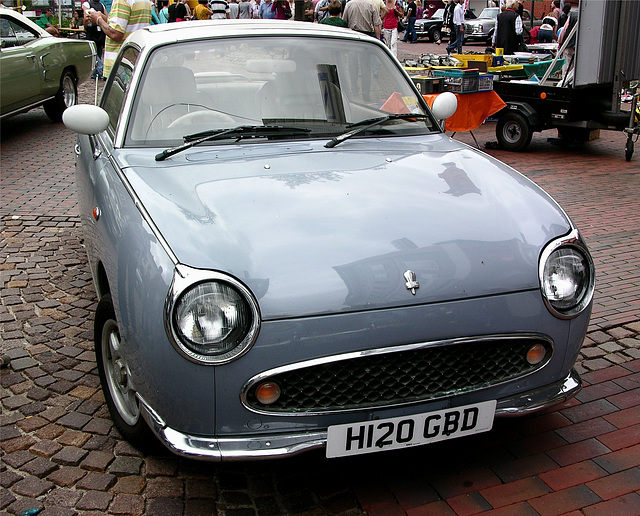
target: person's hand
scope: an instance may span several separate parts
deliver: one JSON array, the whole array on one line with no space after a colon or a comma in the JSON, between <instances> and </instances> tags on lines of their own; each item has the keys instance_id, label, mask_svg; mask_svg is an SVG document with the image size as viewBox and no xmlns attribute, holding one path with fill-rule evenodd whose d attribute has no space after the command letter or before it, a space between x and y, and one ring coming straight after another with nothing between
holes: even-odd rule
<instances>
[{"instance_id":1,"label":"person's hand","mask_svg":"<svg viewBox=\"0 0 640 516\"><path fill-rule=\"evenodd\" d=\"M100 13L99 12L92 9L91 9L87 11L86 15L88 16L89 20L92 24L97 25L100 17Z\"/></svg>"}]
</instances>

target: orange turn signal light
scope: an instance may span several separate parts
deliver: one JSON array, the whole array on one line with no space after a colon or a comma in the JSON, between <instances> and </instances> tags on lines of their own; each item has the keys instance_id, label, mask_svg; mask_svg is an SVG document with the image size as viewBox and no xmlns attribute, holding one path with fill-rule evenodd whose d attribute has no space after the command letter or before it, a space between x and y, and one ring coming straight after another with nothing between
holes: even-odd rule
<instances>
[{"instance_id":1,"label":"orange turn signal light","mask_svg":"<svg viewBox=\"0 0 640 516\"><path fill-rule=\"evenodd\" d=\"M540 344L533 344L529 349L526 354L526 359L528 363L532 365L536 365L540 363L544 360L546 354L546 350L544 346Z\"/></svg>"},{"instance_id":2,"label":"orange turn signal light","mask_svg":"<svg viewBox=\"0 0 640 516\"><path fill-rule=\"evenodd\" d=\"M261 404L268 405L275 403L279 399L281 394L281 390L278 384L274 382L267 381L260 384L256 387L255 394L256 398Z\"/></svg>"},{"instance_id":3,"label":"orange turn signal light","mask_svg":"<svg viewBox=\"0 0 640 516\"><path fill-rule=\"evenodd\" d=\"M544 92L543 92L540 94L540 98L544 100L545 98L546 100L547 94Z\"/></svg>"}]
</instances>

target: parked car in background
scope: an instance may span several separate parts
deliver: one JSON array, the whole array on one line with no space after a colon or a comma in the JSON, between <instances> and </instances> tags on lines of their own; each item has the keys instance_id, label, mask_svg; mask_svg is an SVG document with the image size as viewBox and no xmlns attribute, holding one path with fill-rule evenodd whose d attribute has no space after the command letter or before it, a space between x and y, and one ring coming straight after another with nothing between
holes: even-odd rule
<instances>
[{"instance_id":1,"label":"parked car in background","mask_svg":"<svg viewBox=\"0 0 640 516\"><path fill-rule=\"evenodd\" d=\"M60 121L64 110L68 107L77 103L77 85L88 78L95 66L96 50L92 41L60 38L51 35L23 15L8 9L0 9L0 90L1 105L0 118L4 118L24 112L43 105L46 114L54 121Z\"/></svg>"},{"instance_id":2,"label":"parked car in background","mask_svg":"<svg viewBox=\"0 0 640 516\"><path fill-rule=\"evenodd\" d=\"M478 17L465 23L464 43L477 42L482 42L490 46L492 42L493 35L495 31L496 18L500 12L500 8L495 7L485 8ZM531 21L531 15L530 11L525 9L522 16L525 32L525 43L527 40L528 28L532 28ZM537 24L534 19L534 26ZM539 26L540 21L536 22Z\"/></svg>"},{"instance_id":3,"label":"parked car in background","mask_svg":"<svg viewBox=\"0 0 640 516\"><path fill-rule=\"evenodd\" d=\"M441 41L443 32L444 33L448 34L448 30L443 26L444 22L443 18L444 14L444 9L438 9L431 18L416 19L415 28L418 38L428 38L430 42L437 42ZM467 9L465 13L465 18L470 20L475 18L475 15L471 9Z\"/></svg>"},{"instance_id":4,"label":"parked car in background","mask_svg":"<svg viewBox=\"0 0 640 516\"><path fill-rule=\"evenodd\" d=\"M565 400L580 390L580 379L573 367L588 326L594 288L594 265L580 234L565 212L542 190L508 166L444 134L438 121L455 112L455 96L448 92L437 98L432 112L393 54L377 39L330 26L291 21L215 20L150 26L126 39L107 81L99 106L79 105L65 111L64 123L78 134L76 169L85 245L99 300L95 314L94 340L98 369L107 405L119 433L138 446L148 443L150 429L173 453L212 461L280 457L323 446L331 457L396 449L489 431L496 416L524 414Z\"/></svg>"}]
</instances>

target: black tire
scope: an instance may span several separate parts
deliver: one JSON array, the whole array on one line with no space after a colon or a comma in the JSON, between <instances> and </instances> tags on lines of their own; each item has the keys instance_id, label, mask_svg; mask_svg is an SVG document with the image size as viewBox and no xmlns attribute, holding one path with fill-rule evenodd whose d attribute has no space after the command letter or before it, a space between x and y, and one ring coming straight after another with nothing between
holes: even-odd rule
<instances>
[{"instance_id":1,"label":"black tire","mask_svg":"<svg viewBox=\"0 0 640 516\"><path fill-rule=\"evenodd\" d=\"M436 27L429 32L429 35L430 41L435 42L440 42L442 37L440 28Z\"/></svg>"},{"instance_id":2,"label":"black tire","mask_svg":"<svg viewBox=\"0 0 640 516\"><path fill-rule=\"evenodd\" d=\"M43 106L46 114L53 122L61 122L64 110L73 105L77 104L77 100L78 96L77 91L77 81L75 76L71 70L65 70L62 75L60 82L60 87L55 97L49 101L45 102Z\"/></svg>"},{"instance_id":3,"label":"black tire","mask_svg":"<svg viewBox=\"0 0 640 516\"><path fill-rule=\"evenodd\" d=\"M96 359L100 380L106 403L116 428L122 437L138 448L148 450L157 442L141 414L138 400L135 395L135 391L131 387L130 372L125 359L120 353L120 342L119 329L111 297L108 293L99 302L95 313L94 330L94 340Z\"/></svg>"},{"instance_id":4,"label":"black tire","mask_svg":"<svg viewBox=\"0 0 640 516\"><path fill-rule=\"evenodd\" d=\"M628 135L628 136L625 148L625 160L630 162L632 158L634 153L634 142L632 138L632 135Z\"/></svg>"},{"instance_id":5,"label":"black tire","mask_svg":"<svg viewBox=\"0 0 640 516\"><path fill-rule=\"evenodd\" d=\"M506 150L513 151L522 151L530 144L532 137L532 130L525 117L518 113L514 112L507 112L500 117L496 127L496 136L501 147Z\"/></svg>"}]
</instances>

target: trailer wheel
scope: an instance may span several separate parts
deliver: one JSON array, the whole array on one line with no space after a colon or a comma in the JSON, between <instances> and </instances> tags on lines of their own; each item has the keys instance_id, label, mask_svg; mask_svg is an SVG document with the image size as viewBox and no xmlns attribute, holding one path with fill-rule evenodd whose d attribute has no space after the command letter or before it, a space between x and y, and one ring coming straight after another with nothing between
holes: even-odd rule
<instances>
[{"instance_id":1,"label":"trailer wheel","mask_svg":"<svg viewBox=\"0 0 640 516\"><path fill-rule=\"evenodd\" d=\"M513 151L519 151L523 150L530 144L532 137L532 130L526 118L520 114L515 112L508 112L501 116L497 124L496 131L496 136L501 147L506 150Z\"/></svg>"},{"instance_id":2,"label":"trailer wheel","mask_svg":"<svg viewBox=\"0 0 640 516\"><path fill-rule=\"evenodd\" d=\"M634 142L632 138L632 134L628 135L628 136L625 148L625 157L626 161L631 161L634 151Z\"/></svg>"}]
</instances>

